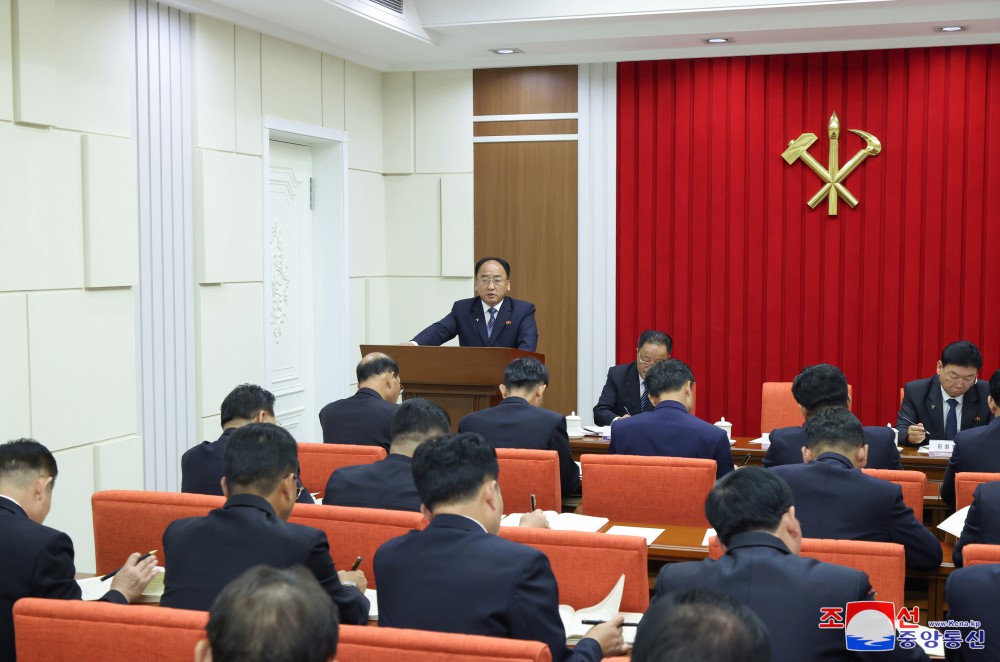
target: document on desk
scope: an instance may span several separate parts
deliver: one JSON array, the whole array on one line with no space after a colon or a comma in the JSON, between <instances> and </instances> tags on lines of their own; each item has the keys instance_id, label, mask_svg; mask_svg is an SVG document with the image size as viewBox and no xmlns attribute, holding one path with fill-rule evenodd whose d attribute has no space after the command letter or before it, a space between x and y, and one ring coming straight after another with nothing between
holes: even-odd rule
<instances>
[{"instance_id":1,"label":"document on desk","mask_svg":"<svg viewBox=\"0 0 1000 662\"><path fill-rule=\"evenodd\" d=\"M597 532L609 522L608 518L590 516L571 513L557 513L553 511L544 511L551 530L557 530L587 532ZM501 526L519 526L523 513L514 513L506 516L501 520Z\"/></svg>"},{"instance_id":2,"label":"document on desk","mask_svg":"<svg viewBox=\"0 0 1000 662\"><path fill-rule=\"evenodd\" d=\"M710 538L717 535L717 534L714 528L708 528L702 541L701 546L708 547L710 542Z\"/></svg>"},{"instance_id":3,"label":"document on desk","mask_svg":"<svg viewBox=\"0 0 1000 662\"><path fill-rule=\"evenodd\" d=\"M622 574L608 595L599 603L590 607L575 610L569 605L559 605L559 613L565 629L568 644L577 644L594 625L581 623L586 620L607 621L619 614L620 605L624 589L625 575ZM636 627L624 627L623 632L626 643L630 644L634 643ZM623 613L627 622L636 623L642 618L642 613Z\"/></svg>"},{"instance_id":4,"label":"document on desk","mask_svg":"<svg viewBox=\"0 0 1000 662\"><path fill-rule=\"evenodd\" d=\"M960 509L939 524L938 528L956 537L960 537L963 530L970 506Z\"/></svg>"},{"instance_id":5,"label":"document on desk","mask_svg":"<svg viewBox=\"0 0 1000 662\"><path fill-rule=\"evenodd\" d=\"M371 588L367 588L364 594L370 602L369 620L378 621L378 610L377 593L376 589Z\"/></svg>"},{"instance_id":6,"label":"document on desk","mask_svg":"<svg viewBox=\"0 0 1000 662\"><path fill-rule=\"evenodd\" d=\"M111 588L113 577L102 582L99 576L90 578L76 580L81 589L83 601L96 601L105 595ZM164 581L165 571L163 567L157 567L155 575L136 603L160 603L164 590Z\"/></svg>"},{"instance_id":7,"label":"document on desk","mask_svg":"<svg viewBox=\"0 0 1000 662\"><path fill-rule=\"evenodd\" d=\"M645 538L647 542L647 546L652 544L658 537L664 533L665 529L661 528L651 528L619 525L615 525L606 531L605 534L635 536Z\"/></svg>"},{"instance_id":8,"label":"document on desk","mask_svg":"<svg viewBox=\"0 0 1000 662\"><path fill-rule=\"evenodd\" d=\"M610 431L611 425L607 426L582 426L585 433L589 435L596 436L600 436L606 438L610 438Z\"/></svg>"}]
</instances>

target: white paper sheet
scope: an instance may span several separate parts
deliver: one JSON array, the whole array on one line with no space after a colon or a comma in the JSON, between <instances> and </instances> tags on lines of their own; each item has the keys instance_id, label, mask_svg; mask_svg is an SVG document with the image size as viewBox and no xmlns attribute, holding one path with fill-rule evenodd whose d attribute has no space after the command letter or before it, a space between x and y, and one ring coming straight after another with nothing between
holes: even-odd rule
<instances>
[{"instance_id":1,"label":"white paper sheet","mask_svg":"<svg viewBox=\"0 0 1000 662\"><path fill-rule=\"evenodd\" d=\"M948 533L957 537L961 536L970 507L970 505L960 509L939 524L938 528Z\"/></svg>"},{"instance_id":2,"label":"white paper sheet","mask_svg":"<svg viewBox=\"0 0 1000 662\"><path fill-rule=\"evenodd\" d=\"M647 545L651 545L658 537L664 533L665 529L661 528L651 528L617 525L607 530L605 533L613 535L624 535L641 537L646 539Z\"/></svg>"},{"instance_id":3,"label":"white paper sheet","mask_svg":"<svg viewBox=\"0 0 1000 662\"><path fill-rule=\"evenodd\" d=\"M376 589L367 588L364 595L370 600L370 609L369 620L378 620L378 610L377 593Z\"/></svg>"},{"instance_id":4,"label":"white paper sheet","mask_svg":"<svg viewBox=\"0 0 1000 662\"><path fill-rule=\"evenodd\" d=\"M710 538L717 535L717 534L714 528L708 528L702 541L701 546L705 547L709 547Z\"/></svg>"},{"instance_id":5,"label":"white paper sheet","mask_svg":"<svg viewBox=\"0 0 1000 662\"><path fill-rule=\"evenodd\" d=\"M609 519L601 517L596 517L571 513L557 513L553 511L544 511L551 530L559 530L589 532L597 532L607 524ZM514 513L506 516L501 520L501 526L519 526L523 513Z\"/></svg>"}]
</instances>

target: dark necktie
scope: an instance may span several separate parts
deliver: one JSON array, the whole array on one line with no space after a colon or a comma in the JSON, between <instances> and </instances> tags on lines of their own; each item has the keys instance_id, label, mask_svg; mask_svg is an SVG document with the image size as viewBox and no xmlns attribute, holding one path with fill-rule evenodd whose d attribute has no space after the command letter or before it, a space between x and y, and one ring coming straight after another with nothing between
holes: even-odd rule
<instances>
[{"instance_id":1,"label":"dark necktie","mask_svg":"<svg viewBox=\"0 0 1000 662\"><path fill-rule=\"evenodd\" d=\"M496 319L496 315L497 311L496 308L489 308L488 311L490 317L487 323L487 337L491 339Z\"/></svg>"},{"instance_id":2,"label":"dark necktie","mask_svg":"<svg viewBox=\"0 0 1000 662\"><path fill-rule=\"evenodd\" d=\"M946 401L949 406L949 410L946 417L945 428L945 440L954 440L958 432L957 417L957 407L958 401L954 398L950 398Z\"/></svg>"},{"instance_id":3,"label":"dark necktie","mask_svg":"<svg viewBox=\"0 0 1000 662\"><path fill-rule=\"evenodd\" d=\"M646 411L650 409L650 404L648 396L648 390L645 384L643 384L640 405L640 411Z\"/></svg>"}]
</instances>

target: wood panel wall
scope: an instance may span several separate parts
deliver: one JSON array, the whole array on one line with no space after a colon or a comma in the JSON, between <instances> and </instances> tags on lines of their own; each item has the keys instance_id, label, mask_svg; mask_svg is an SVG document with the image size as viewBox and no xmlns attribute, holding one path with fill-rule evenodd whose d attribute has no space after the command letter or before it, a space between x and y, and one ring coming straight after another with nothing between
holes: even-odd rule
<instances>
[{"instance_id":1,"label":"wood panel wall","mask_svg":"<svg viewBox=\"0 0 1000 662\"><path fill-rule=\"evenodd\" d=\"M534 302L539 333L538 351L544 353L551 380L543 406L567 415L576 409L577 355L577 161L577 119L476 122L475 137L560 135L566 139L501 142L477 142L474 146L474 176L475 250L477 258L488 254L506 258L511 264L511 296ZM475 116L577 113L577 66L476 70L473 75L474 111Z\"/></svg>"}]
</instances>

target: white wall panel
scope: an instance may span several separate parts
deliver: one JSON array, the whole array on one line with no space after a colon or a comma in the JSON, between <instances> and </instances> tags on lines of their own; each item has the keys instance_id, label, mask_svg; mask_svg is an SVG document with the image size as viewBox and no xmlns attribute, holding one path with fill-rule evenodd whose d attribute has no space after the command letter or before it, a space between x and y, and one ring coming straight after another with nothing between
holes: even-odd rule
<instances>
[{"instance_id":1,"label":"white wall panel","mask_svg":"<svg viewBox=\"0 0 1000 662\"><path fill-rule=\"evenodd\" d=\"M0 0L0 120L13 120L13 69L11 19L11 0Z\"/></svg>"},{"instance_id":2,"label":"white wall panel","mask_svg":"<svg viewBox=\"0 0 1000 662\"><path fill-rule=\"evenodd\" d=\"M414 168L414 74L411 72L383 73L383 127L384 153L383 172L395 174L411 174Z\"/></svg>"},{"instance_id":3,"label":"white wall panel","mask_svg":"<svg viewBox=\"0 0 1000 662\"><path fill-rule=\"evenodd\" d=\"M415 73L416 173L426 173L473 172L472 126L473 106L471 69L458 71L420 72Z\"/></svg>"},{"instance_id":4,"label":"white wall panel","mask_svg":"<svg viewBox=\"0 0 1000 662\"><path fill-rule=\"evenodd\" d=\"M349 170L348 177L350 264L350 277L356 277L385 275L387 266L386 247L385 197L384 179L381 175L362 171Z\"/></svg>"},{"instance_id":5,"label":"white wall panel","mask_svg":"<svg viewBox=\"0 0 1000 662\"><path fill-rule=\"evenodd\" d=\"M73 541L75 556L74 561L76 572L95 572L92 510L90 497L95 490L93 448L89 446L77 449L54 452L59 474L54 488L51 511L45 521L46 525L66 533ZM41 443L54 450L46 440L39 438Z\"/></svg>"},{"instance_id":6,"label":"white wall panel","mask_svg":"<svg viewBox=\"0 0 1000 662\"><path fill-rule=\"evenodd\" d=\"M260 34L236 27L235 52L236 146L236 151L243 153L260 155L262 151L261 92L261 69Z\"/></svg>"},{"instance_id":7,"label":"white wall panel","mask_svg":"<svg viewBox=\"0 0 1000 662\"><path fill-rule=\"evenodd\" d=\"M85 134L82 138L83 177L83 199L85 286L91 288L134 285L138 277L138 227L136 153L135 143L128 139Z\"/></svg>"},{"instance_id":8,"label":"white wall panel","mask_svg":"<svg viewBox=\"0 0 1000 662\"><path fill-rule=\"evenodd\" d=\"M261 281L263 277L262 206L261 159L257 157L204 150L197 150L195 154L194 183L194 214L196 269L196 280L202 283Z\"/></svg>"},{"instance_id":9,"label":"white wall panel","mask_svg":"<svg viewBox=\"0 0 1000 662\"><path fill-rule=\"evenodd\" d=\"M470 277L475 262L474 249L474 187L472 174L455 174L441 176L441 275L447 277Z\"/></svg>"},{"instance_id":10,"label":"white wall panel","mask_svg":"<svg viewBox=\"0 0 1000 662\"><path fill-rule=\"evenodd\" d=\"M350 138L349 159L349 168L382 173L383 141L383 123L382 74L347 61L345 69L345 126Z\"/></svg>"},{"instance_id":11,"label":"white wall panel","mask_svg":"<svg viewBox=\"0 0 1000 662\"><path fill-rule=\"evenodd\" d=\"M12 35L17 35L11 40L19 45L13 53L13 84L18 93L14 95L14 120L49 125L56 124L58 112L58 98L56 94L56 64L58 51L56 21L56 0L32 0L28 2L18 1L12 19Z\"/></svg>"},{"instance_id":12,"label":"white wall panel","mask_svg":"<svg viewBox=\"0 0 1000 662\"><path fill-rule=\"evenodd\" d=\"M346 363L353 370L358 358L359 346L367 342L367 281L363 278L352 278L349 282L350 315L349 342L349 350L350 354ZM348 383L356 382L356 375L349 378Z\"/></svg>"},{"instance_id":13,"label":"white wall panel","mask_svg":"<svg viewBox=\"0 0 1000 662\"><path fill-rule=\"evenodd\" d=\"M94 444L95 479L95 490L144 490L143 450L142 441L138 436L130 436L125 438Z\"/></svg>"},{"instance_id":14,"label":"white wall panel","mask_svg":"<svg viewBox=\"0 0 1000 662\"><path fill-rule=\"evenodd\" d=\"M454 279L422 278L392 278L387 280L389 285L388 298L383 305L391 312L390 335L393 343L410 339L423 329L447 315L456 300L474 296L472 278ZM445 344L457 347L457 338ZM402 378L405 384L405 374Z\"/></svg>"},{"instance_id":15,"label":"white wall panel","mask_svg":"<svg viewBox=\"0 0 1000 662\"><path fill-rule=\"evenodd\" d=\"M0 291L69 288L81 287L83 283L83 240L80 137L73 133L0 124L0 154L18 156L0 160Z\"/></svg>"},{"instance_id":16,"label":"white wall panel","mask_svg":"<svg viewBox=\"0 0 1000 662\"><path fill-rule=\"evenodd\" d=\"M323 126L340 130L345 130L345 61L323 53L322 60L322 92L323 114Z\"/></svg>"},{"instance_id":17,"label":"white wall panel","mask_svg":"<svg viewBox=\"0 0 1000 662\"><path fill-rule=\"evenodd\" d=\"M130 289L87 292L82 291L33 293L28 296L32 431L36 438L54 451L96 441L136 434L136 395L134 294Z\"/></svg>"},{"instance_id":18,"label":"white wall panel","mask_svg":"<svg viewBox=\"0 0 1000 662\"><path fill-rule=\"evenodd\" d=\"M221 424L221 415L217 413L215 415L202 417L198 419L197 434L195 439L186 444L187 447L192 447L204 441L213 441L219 438L222 431Z\"/></svg>"},{"instance_id":19,"label":"white wall panel","mask_svg":"<svg viewBox=\"0 0 1000 662\"><path fill-rule=\"evenodd\" d=\"M412 336L400 337L394 336L391 329L389 298L390 278L369 278L366 282L366 317L367 337L365 342L369 344L389 344L407 340ZM361 355L357 354L353 356L355 366ZM415 298L421 298L421 293Z\"/></svg>"},{"instance_id":20,"label":"white wall panel","mask_svg":"<svg viewBox=\"0 0 1000 662\"><path fill-rule=\"evenodd\" d=\"M202 286L198 288L197 297L198 374L200 410L201 417L217 413L221 402L236 385L243 383L264 384L264 340L263 291L260 282L217 286Z\"/></svg>"},{"instance_id":21,"label":"white wall panel","mask_svg":"<svg viewBox=\"0 0 1000 662\"><path fill-rule=\"evenodd\" d=\"M384 178L386 194L386 234L388 238L388 274L396 276L441 276L440 177L435 175L412 175L408 176L388 176Z\"/></svg>"},{"instance_id":22,"label":"white wall panel","mask_svg":"<svg viewBox=\"0 0 1000 662\"><path fill-rule=\"evenodd\" d=\"M236 67L235 63L234 26L230 24L200 15L194 15L191 22L191 33L194 135L197 147L233 151L236 146L236 96L234 92Z\"/></svg>"},{"instance_id":23,"label":"white wall panel","mask_svg":"<svg viewBox=\"0 0 1000 662\"><path fill-rule=\"evenodd\" d=\"M12 439L31 436L29 386L28 341L28 332L26 298L25 294L1 294L0 302L0 367L0 400L3 404L4 415L0 417L0 443Z\"/></svg>"},{"instance_id":24,"label":"white wall panel","mask_svg":"<svg viewBox=\"0 0 1000 662\"><path fill-rule=\"evenodd\" d=\"M315 125L322 125L322 88L321 55L316 51L263 35L261 39L261 71L263 112L267 116L293 120Z\"/></svg>"}]
</instances>

